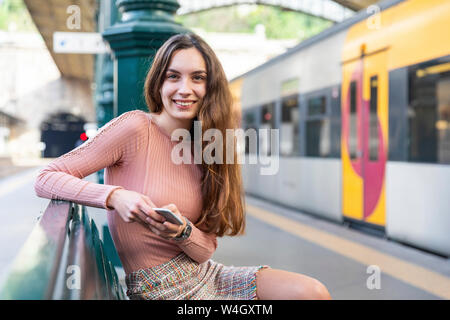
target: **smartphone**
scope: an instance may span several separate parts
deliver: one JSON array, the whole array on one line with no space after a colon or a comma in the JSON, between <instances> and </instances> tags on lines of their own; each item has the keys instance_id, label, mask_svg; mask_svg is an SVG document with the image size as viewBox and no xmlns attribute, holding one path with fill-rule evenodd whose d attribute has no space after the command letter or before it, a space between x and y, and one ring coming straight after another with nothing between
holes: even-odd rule
<instances>
[{"instance_id":1,"label":"smartphone","mask_svg":"<svg viewBox=\"0 0 450 320\"><path fill-rule=\"evenodd\" d=\"M179 225L183 225L184 222L176 215L170 210L165 208L152 208L154 211L160 214L168 221L175 224Z\"/></svg>"}]
</instances>

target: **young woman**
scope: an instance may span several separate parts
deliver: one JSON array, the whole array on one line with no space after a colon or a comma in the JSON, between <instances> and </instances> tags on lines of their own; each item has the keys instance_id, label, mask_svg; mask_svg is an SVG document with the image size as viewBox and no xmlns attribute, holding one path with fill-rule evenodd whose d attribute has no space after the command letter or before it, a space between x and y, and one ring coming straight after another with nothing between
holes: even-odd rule
<instances>
[{"instance_id":1,"label":"young woman","mask_svg":"<svg viewBox=\"0 0 450 320\"><path fill-rule=\"evenodd\" d=\"M275 269L265 266L241 267L225 266L210 259L217 247L217 237L243 234L245 227L244 200L239 163L196 163L194 154L195 144L204 152L208 147L208 141L200 143L191 140L191 155L183 154L183 159L191 157L190 163L175 163L173 151L178 142L170 138L176 129L184 129L193 132L194 121L200 121L202 133L209 129L219 130L226 138L225 129L237 129L237 120L232 111L232 100L227 81L220 63L211 48L199 37L193 34L182 34L171 37L158 51L145 81L145 97L150 113L136 110L122 114L105 125L95 137L79 147L58 158L40 172L35 185L37 196L67 200L90 206L107 208L108 222L114 242L126 274L127 294L130 299L330 299L328 291L319 281L303 275ZM183 225L172 224L154 210L155 206L169 209L182 219ZM88 182L80 179L105 167L105 185ZM223 143L223 156L229 144Z\"/></svg>"}]
</instances>

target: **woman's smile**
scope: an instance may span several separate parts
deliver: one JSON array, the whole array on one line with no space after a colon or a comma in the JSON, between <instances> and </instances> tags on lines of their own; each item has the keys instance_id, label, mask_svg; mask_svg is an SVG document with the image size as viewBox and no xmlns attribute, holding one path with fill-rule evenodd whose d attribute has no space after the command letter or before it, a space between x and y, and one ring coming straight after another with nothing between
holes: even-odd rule
<instances>
[{"instance_id":1,"label":"woman's smile","mask_svg":"<svg viewBox=\"0 0 450 320\"><path fill-rule=\"evenodd\" d=\"M179 99L176 99L172 100L176 105L178 108L183 109L189 109L198 101L192 100L185 100Z\"/></svg>"}]
</instances>

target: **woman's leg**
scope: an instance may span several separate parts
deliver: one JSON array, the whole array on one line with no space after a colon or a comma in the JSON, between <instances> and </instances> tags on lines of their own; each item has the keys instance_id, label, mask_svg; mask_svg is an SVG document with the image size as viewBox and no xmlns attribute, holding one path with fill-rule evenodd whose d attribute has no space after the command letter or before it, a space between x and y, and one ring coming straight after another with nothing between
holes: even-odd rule
<instances>
[{"instance_id":1,"label":"woman's leg","mask_svg":"<svg viewBox=\"0 0 450 320\"><path fill-rule=\"evenodd\" d=\"M259 270L256 277L257 295L258 299L263 300L315 300L332 299L326 287L316 279L300 274L276 269L266 268Z\"/></svg>"}]
</instances>

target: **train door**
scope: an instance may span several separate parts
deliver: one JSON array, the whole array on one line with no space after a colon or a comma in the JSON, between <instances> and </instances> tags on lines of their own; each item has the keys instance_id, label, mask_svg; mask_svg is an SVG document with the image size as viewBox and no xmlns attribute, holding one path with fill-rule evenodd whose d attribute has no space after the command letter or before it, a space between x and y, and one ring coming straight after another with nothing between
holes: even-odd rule
<instances>
[{"instance_id":1,"label":"train door","mask_svg":"<svg viewBox=\"0 0 450 320\"><path fill-rule=\"evenodd\" d=\"M342 108L342 138L341 145L342 149L343 191L343 202L342 209L344 218L348 218L354 222L362 222L381 227L385 227L385 173L387 153L388 133L388 75L386 65L386 50L381 50L371 54L363 54L360 58L343 63Z\"/></svg>"}]
</instances>

